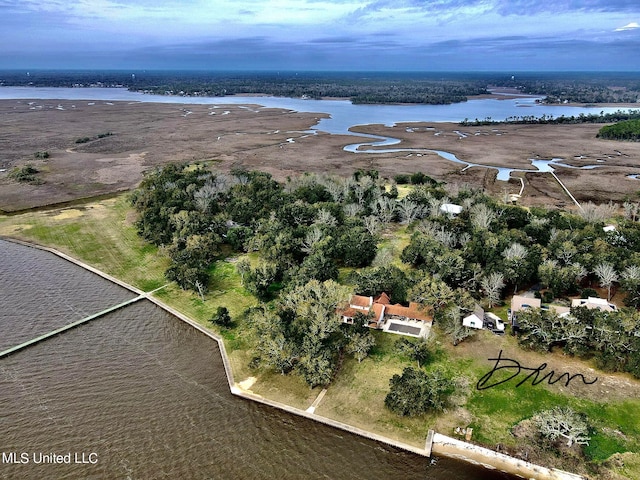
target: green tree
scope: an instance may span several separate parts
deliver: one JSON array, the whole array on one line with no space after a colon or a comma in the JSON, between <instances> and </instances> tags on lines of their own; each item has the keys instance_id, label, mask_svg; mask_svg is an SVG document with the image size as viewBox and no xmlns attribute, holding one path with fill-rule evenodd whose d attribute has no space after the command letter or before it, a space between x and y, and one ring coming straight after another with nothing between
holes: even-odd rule
<instances>
[{"instance_id":1,"label":"green tree","mask_svg":"<svg viewBox=\"0 0 640 480\"><path fill-rule=\"evenodd\" d=\"M261 364L268 368L272 368L283 375L289 373L295 366L298 360L298 349L293 341L288 335L287 320L281 315L273 309L268 309L265 307L259 307L252 310L247 317L248 324L253 328L256 333L257 339L256 352Z\"/></svg>"},{"instance_id":2,"label":"green tree","mask_svg":"<svg viewBox=\"0 0 640 480\"><path fill-rule=\"evenodd\" d=\"M447 404L448 399L455 389L455 384L442 370L438 369L427 371L410 367L406 367L401 375L394 375L390 381L390 390L385 399L385 406L394 413L403 416L418 416L433 410L438 411L443 410Z\"/></svg>"},{"instance_id":3,"label":"green tree","mask_svg":"<svg viewBox=\"0 0 640 480\"><path fill-rule=\"evenodd\" d=\"M446 310L449 306L453 305L456 299L456 294L449 286L440 280L428 276L410 289L409 294L410 300L426 306L432 306L434 313L434 317L438 320L442 318Z\"/></svg>"},{"instance_id":4,"label":"green tree","mask_svg":"<svg viewBox=\"0 0 640 480\"><path fill-rule=\"evenodd\" d=\"M561 267L556 260L545 260L538 268L538 275L542 284L548 287L552 290L554 297L559 297L565 292L577 289L577 282L587 275L586 269L581 265L577 263Z\"/></svg>"},{"instance_id":5,"label":"green tree","mask_svg":"<svg viewBox=\"0 0 640 480\"><path fill-rule=\"evenodd\" d=\"M399 268L393 265L389 265L362 269L355 272L350 276L349 282L355 284L355 291L362 295L371 296L376 296L385 291L394 303L404 303L407 299L407 292L411 284L411 280L408 274Z\"/></svg>"},{"instance_id":6,"label":"green tree","mask_svg":"<svg viewBox=\"0 0 640 480\"><path fill-rule=\"evenodd\" d=\"M192 235L184 239L176 239L167 250L171 261L170 265L165 274L168 279L174 281L183 289L190 289L196 291L202 296L206 290L209 282L209 267L219 253L217 239L215 235Z\"/></svg>"},{"instance_id":7,"label":"green tree","mask_svg":"<svg viewBox=\"0 0 640 480\"><path fill-rule=\"evenodd\" d=\"M312 388L319 386L327 386L331 381L336 371L337 365L337 358L330 351L324 350L308 351L301 357L297 367L307 384Z\"/></svg>"},{"instance_id":8,"label":"green tree","mask_svg":"<svg viewBox=\"0 0 640 480\"><path fill-rule=\"evenodd\" d=\"M338 258L342 260L345 266L362 267L369 266L375 257L377 250L376 239L364 228L359 226L355 226L346 229L338 238L337 247Z\"/></svg>"},{"instance_id":9,"label":"green tree","mask_svg":"<svg viewBox=\"0 0 640 480\"><path fill-rule=\"evenodd\" d=\"M294 281L298 284L304 284L313 279L320 281L331 280L336 280L338 277L338 269L334 261L323 253L321 251L307 256L302 263L299 269L295 272Z\"/></svg>"},{"instance_id":10,"label":"green tree","mask_svg":"<svg viewBox=\"0 0 640 480\"><path fill-rule=\"evenodd\" d=\"M335 374L339 354L346 342L343 332L340 328L342 321L338 313L338 307L345 305L349 295L348 290L331 280L320 282L316 280L312 280L303 285L296 286L284 294L281 302L282 316L288 318L287 335L293 342L298 353L299 361L296 367L305 380L311 387L328 384Z\"/></svg>"},{"instance_id":11,"label":"green tree","mask_svg":"<svg viewBox=\"0 0 640 480\"><path fill-rule=\"evenodd\" d=\"M211 317L210 322L216 325L228 328L233 324L231 317L227 308L223 306L218 306L215 314Z\"/></svg>"},{"instance_id":12,"label":"green tree","mask_svg":"<svg viewBox=\"0 0 640 480\"><path fill-rule=\"evenodd\" d=\"M345 348L346 352L353 355L357 359L359 363L366 357L371 349L376 343L374 338L370 331L364 332L356 332L348 337L348 342Z\"/></svg>"},{"instance_id":13,"label":"green tree","mask_svg":"<svg viewBox=\"0 0 640 480\"><path fill-rule=\"evenodd\" d=\"M442 330L451 340L453 346L457 346L461 342L466 339L475 335L475 329L466 327L462 324L463 312L463 308L459 305L450 305L440 316L439 326ZM470 312L469 305L474 302L469 297L466 302L462 303L468 306L464 309Z\"/></svg>"},{"instance_id":14,"label":"green tree","mask_svg":"<svg viewBox=\"0 0 640 480\"><path fill-rule=\"evenodd\" d=\"M27 164L22 167L16 167L10 172L8 176L13 179L21 183L36 184L40 184L44 182L36 175L41 172L36 168L30 164Z\"/></svg>"},{"instance_id":15,"label":"green tree","mask_svg":"<svg viewBox=\"0 0 640 480\"><path fill-rule=\"evenodd\" d=\"M269 288L276 280L277 268L275 264L262 261L255 268L251 268L247 262L238 264L238 270L241 275L243 286L260 300L268 300L271 295Z\"/></svg>"},{"instance_id":16,"label":"green tree","mask_svg":"<svg viewBox=\"0 0 640 480\"><path fill-rule=\"evenodd\" d=\"M513 242L503 251L504 269L508 281L514 285L514 294L517 292L518 286L523 281L527 279L530 275L530 269L527 259L528 253L528 249L519 243Z\"/></svg>"},{"instance_id":17,"label":"green tree","mask_svg":"<svg viewBox=\"0 0 640 480\"><path fill-rule=\"evenodd\" d=\"M180 211L190 211L195 209L194 194L211 178L211 174L199 168L188 169L186 165L171 164L152 171L146 174L139 187L132 196L132 204L139 214L139 218L136 224L139 234L146 240L156 245L166 245L171 243L175 233L171 218Z\"/></svg>"},{"instance_id":18,"label":"green tree","mask_svg":"<svg viewBox=\"0 0 640 480\"><path fill-rule=\"evenodd\" d=\"M430 346L426 339L421 338L414 341L407 338L402 338L396 341L396 349L403 355L405 355L417 362L418 368L425 366L433 357Z\"/></svg>"},{"instance_id":19,"label":"green tree","mask_svg":"<svg viewBox=\"0 0 640 480\"><path fill-rule=\"evenodd\" d=\"M567 353L578 354L589 350L589 333L586 325L573 315L558 315L552 311L531 308L518 312L519 334L518 339L521 345L545 352L550 350L555 346L562 347Z\"/></svg>"},{"instance_id":20,"label":"green tree","mask_svg":"<svg viewBox=\"0 0 640 480\"><path fill-rule=\"evenodd\" d=\"M636 265L628 265L622 273L621 277L621 286L627 293L625 300L625 304L636 308L640 307L640 267Z\"/></svg>"}]
</instances>

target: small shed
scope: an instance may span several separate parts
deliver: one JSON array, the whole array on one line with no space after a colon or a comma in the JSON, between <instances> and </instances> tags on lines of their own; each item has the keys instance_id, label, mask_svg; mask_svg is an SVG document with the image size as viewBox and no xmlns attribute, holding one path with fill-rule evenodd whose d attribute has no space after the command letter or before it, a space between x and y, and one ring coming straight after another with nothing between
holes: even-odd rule
<instances>
[{"instance_id":1,"label":"small shed","mask_svg":"<svg viewBox=\"0 0 640 480\"><path fill-rule=\"evenodd\" d=\"M483 329L484 319L484 311L481 307L477 306L473 312L473 313L463 318L462 324L466 327L478 329Z\"/></svg>"}]
</instances>

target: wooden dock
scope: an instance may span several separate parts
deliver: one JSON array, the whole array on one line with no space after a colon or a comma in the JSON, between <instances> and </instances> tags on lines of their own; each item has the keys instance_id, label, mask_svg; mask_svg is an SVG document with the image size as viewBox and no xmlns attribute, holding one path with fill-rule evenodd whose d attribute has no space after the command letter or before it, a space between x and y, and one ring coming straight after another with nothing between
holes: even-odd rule
<instances>
[{"instance_id":1,"label":"wooden dock","mask_svg":"<svg viewBox=\"0 0 640 480\"><path fill-rule=\"evenodd\" d=\"M49 338L71 329L124 307L143 299L147 298L146 295L141 295L131 299L74 322L50 332L15 346L4 351L0 352L0 358L2 358L36 344Z\"/></svg>"}]
</instances>

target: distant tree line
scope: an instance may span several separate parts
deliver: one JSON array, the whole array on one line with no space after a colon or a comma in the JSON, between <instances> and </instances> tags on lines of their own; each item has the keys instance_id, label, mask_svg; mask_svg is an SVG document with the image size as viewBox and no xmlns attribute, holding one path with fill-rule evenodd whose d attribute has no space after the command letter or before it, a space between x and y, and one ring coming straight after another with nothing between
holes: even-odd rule
<instances>
[{"instance_id":1,"label":"distant tree line","mask_svg":"<svg viewBox=\"0 0 640 480\"><path fill-rule=\"evenodd\" d=\"M490 117L479 119L470 120L466 118L459 124L463 126L481 126L503 124L530 124L534 125L547 124L553 124L557 125L566 124L605 123L619 122L623 121L640 119L640 110L633 110L623 111L619 110L615 112L609 113L587 114L581 113L577 116L573 115L569 116L562 115L558 117L550 115L544 115L540 117L533 116L511 116L502 121L494 120Z\"/></svg>"},{"instance_id":2,"label":"distant tree line","mask_svg":"<svg viewBox=\"0 0 640 480\"><path fill-rule=\"evenodd\" d=\"M450 79L436 81L429 79L408 79L380 77L369 78L335 77L300 75L294 76L244 75L233 77L217 77L210 80L202 79L175 79L152 85L138 83L129 89L164 95L197 96L218 96L252 94L262 94L285 97L319 99L327 97L348 98L355 104L415 103L426 104L446 104L464 102L468 97L487 93L485 82L468 80Z\"/></svg>"},{"instance_id":3,"label":"distant tree line","mask_svg":"<svg viewBox=\"0 0 640 480\"><path fill-rule=\"evenodd\" d=\"M218 72L192 71L57 71L37 70L32 72L18 71L5 71L0 73L0 85L18 85L68 87L126 87L132 90L164 95L203 96L221 96L237 94L263 94L299 98L313 98L334 97L349 98L355 103L407 103L446 104L466 101L469 97L489 93L486 86L511 87L527 94L544 96L544 103L634 103L640 101L640 81L635 73L584 72L507 74L486 72L463 73L439 72Z\"/></svg>"},{"instance_id":4,"label":"distant tree line","mask_svg":"<svg viewBox=\"0 0 640 480\"><path fill-rule=\"evenodd\" d=\"M545 96L544 103L552 104L563 103L580 103L584 104L603 103L636 103L640 101L640 79L635 72L553 72L543 73L537 72L535 73L520 73L513 75L496 76L494 83L497 86L518 88L522 93Z\"/></svg>"}]
</instances>

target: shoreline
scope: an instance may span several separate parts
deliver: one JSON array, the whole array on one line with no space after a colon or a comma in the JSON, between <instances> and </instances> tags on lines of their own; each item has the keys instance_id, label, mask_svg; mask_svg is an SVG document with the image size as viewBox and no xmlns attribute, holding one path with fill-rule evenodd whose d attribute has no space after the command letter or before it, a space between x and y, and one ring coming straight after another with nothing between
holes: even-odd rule
<instances>
[{"instance_id":1,"label":"shoreline","mask_svg":"<svg viewBox=\"0 0 640 480\"><path fill-rule=\"evenodd\" d=\"M355 106L342 102L340 108L314 100L286 103L289 108L332 111L334 115L274 108L258 109L244 105L221 106L204 104L155 103L162 100L198 102L197 98L165 98L148 95L145 102L114 102L67 100L0 100L0 111L5 119L4 157L0 164L0 209L7 215L37 208L52 208L105 195L113 195L136 188L146 171L167 163L200 162L220 171L241 168L265 171L279 181L305 173L331 172L346 178L359 169L377 169L382 177L391 178L399 173L411 174L422 170L441 182L475 185L499 196L508 185L496 181L495 173L479 167L465 169L445 159L402 152L356 155L344 151L345 146L359 141L358 135L376 134L401 140L395 147L447 151L466 163L524 170L529 181L521 203L528 205L568 204L566 195L551 177L539 179L530 159L563 158L567 164L580 167L586 164L597 165L602 174L563 168L559 175L579 201L620 201L637 189L636 182L621 177L638 173L636 158L640 158L640 145L602 140L595 137L601 125L513 125L507 124L464 127L443 117L433 121L423 120L435 112L468 111L472 119L484 100L470 100L467 104L436 107L412 106ZM34 185L16 182L8 178L8 171L28 163L40 170L42 184ZM76 139L114 130L114 135L83 144L75 144ZM505 107L505 114L516 109L503 100L490 100ZM80 91L80 96L101 98L107 91L90 94ZM48 151L48 159L34 159L36 151ZM260 103L262 97L253 97L252 104ZM64 96L55 91L50 96Z\"/></svg>"},{"instance_id":2,"label":"shoreline","mask_svg":"<svg viewBox=\"0 0 640 480\"><path fill-rule=\"evenodd\" d=\"M415 447L326 417L272 400L244 389L234 379L232 370L223 339L216 334L160 300L152 296L153 292L145 292L102 271L53 248L0 235L0 239L51 253L77 266L97 275L145 298L160 308L193 327L213 340L217 342L231 394L238 397L263 404L292 414L310 419L341 430L406 451L429 458L434 454L460 460L490 469L496 469L503 472L531 479L546 480L585 480L582 476L564 471L533 464L483 447L446 436L430 430L423 448Z\"/></svg>"}]
</instances>

